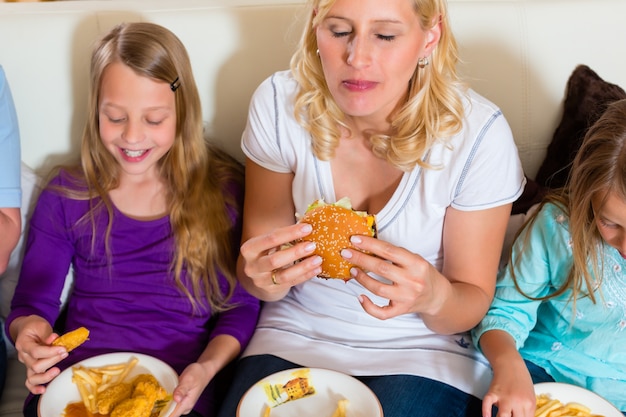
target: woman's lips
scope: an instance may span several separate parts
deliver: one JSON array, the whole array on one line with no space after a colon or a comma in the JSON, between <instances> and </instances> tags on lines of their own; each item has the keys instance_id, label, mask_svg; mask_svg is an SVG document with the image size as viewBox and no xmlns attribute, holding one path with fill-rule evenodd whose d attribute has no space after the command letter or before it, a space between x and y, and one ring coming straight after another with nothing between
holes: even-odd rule
<instances>
[{"instance_id":1,"label":"woman's lips","mask_svg":"<svg viewBox=\"0 0 626 417\"><path fill-rule=\"evenodd\" d=\"M373 81L353 80L346 80L342 83L349 91L365 91L373 89L378 83Z\"/></svg>"}]
</instances>

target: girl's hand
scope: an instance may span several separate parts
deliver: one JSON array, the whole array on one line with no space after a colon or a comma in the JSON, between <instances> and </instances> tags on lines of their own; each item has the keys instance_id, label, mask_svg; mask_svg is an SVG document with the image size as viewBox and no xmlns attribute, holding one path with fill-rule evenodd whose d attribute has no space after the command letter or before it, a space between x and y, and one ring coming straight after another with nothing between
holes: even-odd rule
<instances>
[{"instance_id":1,"label":"girl's hand","mask_svg":"<svg viewBox=\"0 0 626 417\"><path fill-rule=\"evenodd\" d=\"M487 393L483 399L483 416L487 417L491 416L491 410L494 405L498 407L498 412L497 417L534 417L536 409L536 398L531 377L525 366L517 367L512 362L495 373Z\"/></svg>"},{"instance_id":2,"label":"girl's hand","mask_svg":"<svg viewBox=\"0 0 626 417\"><path fill-rule=\"evenodd\" d=\"M221 370L237 356L241 352L241 347L238 340L231 335L221 334L212 339L196 362L189 364L183 371L179 377L178 384L172 393L174 401L176 405L170 417L177 417L190 412L200 396L209 383L217 374Z\"/></svg>"},{"instance_id":3,"label":"girl's hand","mask_svg":"<svg viewBox=\"0 0 626 417\"><path fill-rule=\"evenodd\" d=\"M483 417L490 417L493 405L498 406L498 417L535 417L536 399L532 379L525 362L517 350L516 343L512 336L504 330L492 329L482 334L479 339L480 347L492 366L494 375L488 391L483 400Z\"/></svg>"},{"instance_id":4,"label":"girl's hand","mask_svg":"<svg viewBox=\"0 0 626 417\"><path fill-rule=\"evenodd\" d=\"M445 301L448 292L449 282L442 277L430 263L422 257L407 250L378 239L364 236L352 236L351 241L355 247L369 252L369 254L345 248L340 254L356 266L351 269L352 276L361 284L373 293L389 300L389 304L385 306L379 306L375 304L365 295L361 295L359 299L365 311L373 316L383 320L409 313L421 313L434 315ZM382 282L368 275L363 271L369 271L392 282L390 283Z\"/></svg>"},{"instance_id":5,"label":"girl's hand","mask_svg":"<svg viewBox=\"0 0 626 417\"><path fill-rule=\"evenodd\" d=\"M201 394L212 378L198 362L189 364L179 377L179 381L177 386L172 393L174 402L177 404L169 417L177 417L189 413L193 408Z\"/></svg>"},{"instance_id":6,"label":"girl's hand","mask_svg":"<svg viewBox=\"0 0 626 417\"><path fill-rule=\"evenodd\" d=\"M254 288L245 287L258 297L266 301L272 301L282 298L291 287L306 281L321 273L321 257L311 255L315 248L315 244L310 242L291 243L311 233L312 227L308 224L302 223L278 228L264 235L249 239L241 246L239 266Z\"/></svg>"},{"instance_id":7,"label":"girl's hand","mask_svg":"<svg viewBox=\"0 0 626 417\"><path fill-rule=\"evenodd\" d=\"M52 333L52 329L49 323L41 317L35 316L30 316L17 319L11 324L12 334L15 334L12 329L18 329L15 344L18 356L18 360L26 366L27 373L26 386L32 394L43 394L45 391L45 385L60 374L60 368L53 366L69 355L63 346L49 346L59 335Z\"/></svg>"}]
</instances>

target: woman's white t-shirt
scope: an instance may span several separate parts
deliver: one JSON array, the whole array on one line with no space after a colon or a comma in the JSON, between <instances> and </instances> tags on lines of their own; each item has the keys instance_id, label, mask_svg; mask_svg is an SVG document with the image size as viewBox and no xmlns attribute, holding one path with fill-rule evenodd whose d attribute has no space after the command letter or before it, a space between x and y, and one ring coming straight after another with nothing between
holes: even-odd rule
<instances>
[{"instance_id":1,"label":"woman's white t-shirt","mask_svg":"<svg viewBox=\"0 0 626 417\"><path fill-rule=\"evenodd\" d=\"M439 335L427 328L418 314L409 314L382 321L369 315L362 308L356 296L364 293L380 306L389 302L371 293L355 281L313 279L295 287L280 301L265 303L256 331L243 355L272 354L303 366L328 368L354 375L414 374L441 381L482 398L491 379L490 365L472 346L469 334ZM470 89L464 98L466 117L463 130L445 144L439 142L429 151L428 162L441 169L416 168L404 174L390 201L376 216L378 237L422 256L441 271L443 255L442 240L445 211L450 206L460 210L482 210L513 202L523 191L525 180L510 128L499 108ZM331 203L344 196L335 196L330 163L316 158L312 151L310 134L298 124L294 117L293 101L298 87L289 70L274 74L262 83L253 96L247 125L243 135L242 148L248 158L271 171L294 174L292 193L297 213L303 213L309 204L319 198Z\"/></svg>"}]
</instances>

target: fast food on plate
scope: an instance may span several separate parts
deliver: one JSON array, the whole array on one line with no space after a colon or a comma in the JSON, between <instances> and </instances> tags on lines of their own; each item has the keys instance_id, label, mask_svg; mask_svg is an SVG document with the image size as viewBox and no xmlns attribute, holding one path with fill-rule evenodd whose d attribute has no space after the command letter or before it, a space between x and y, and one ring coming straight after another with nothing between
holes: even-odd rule
<instances>
[{"instance_id":1,"label":"fast food on plate","mask_svg":"<svg viewBox=\"0 0 626 417\"><path fill-rule=\"evenodd\" d=\"M575 402L571 402L563 403L557 399L553 399L550 395L544 394L540 394L536 396L536 406L535 417L603 417L602 415L594 414L592 413L590 408L585 405Z\"/></svg>"},{"instance_id":2,"label":"fast food on plate","mask_svg":"<svg viewBox=\"0 0 626 417\"><path fill-rule=\"evenodd\" d=\"M381 404L376 396L365 384L354 377L340 372L319 368L294 368L278 372L261 379L251 387L241 398L235 416L240 417L348 417L382 417L383 413Z\"/></svg>"},{"instance_id":3,"label":"fast food on plate","mask_svg":"<svg viewBox=\"0 0 626 417\"><path fill-rule=\"evenodd\" d=\"M168 404L171 397L151 373L142 373L133 377L128 376L138 362L138 358L132 357L125 363L91 367L75 366L72 370L72 380L77 386L84 408L80 409L75 403L69 403L65 409L64 417L78 417L95 415L115 417L150 417L158 414L163 407Z\"/></svg>"},{"instance_id":4,"label":"fast food on plate","mask_svg":"<svg viewBox=\"0 0 626 417\"><path fill-rule=\"evenodd\" d=\"M52 343L53 346L63 346L69 352L81 345L88 339L89 335L89 330L84 327L81 327L69 332L68 332L54 340Z\"/></svg>"},{"instance_id":5,"label":"fast food on plate","mask_svg":"<svg viewBox=\"0 0 626 417\"><path fill-rule=\"evenodd\" d=\"M153 417L168 417L175 407L171 394L178 384L178 374L170 365L155 357L135 352L113 352L94 356L79 362L64 370L55 378L48 385L38 404L37 413L39 417L108 417L101 415L96 415L88 412L84 399L90 404L92 395L94 399L93 407L95 407L95 399L98 393L119 382L129 383L134 386L133 393L155 398L166 395L164 399L155 401L152 412L159 414ZM156 381L163 391L156 387L150 387ZM123 415L123 407L115 415ZM78 382L78 375L84 377Z\"/></svg>"},{"instance_id":6,"label":"fast food on plate","mask_svg":"<svg viewBox=\"0 0 626 417\"><path fill-rule=\"evenodd\" d=\"M327 279L341 279L347 282L352 278L349 271L353 265L341 257L340 251L345 248L355 249L349 240L352 235L362 235L376 237L376 225L375 216L363 211L357 211L353 209L349 198L345 197L334 203L326 203L322 200L318 200L309 205L306 211L298 221L311 224L313 228L312 233L301 240L316 242L315 254L322 257L322 272L317 276Z\"/></svg>"}]
</instances>

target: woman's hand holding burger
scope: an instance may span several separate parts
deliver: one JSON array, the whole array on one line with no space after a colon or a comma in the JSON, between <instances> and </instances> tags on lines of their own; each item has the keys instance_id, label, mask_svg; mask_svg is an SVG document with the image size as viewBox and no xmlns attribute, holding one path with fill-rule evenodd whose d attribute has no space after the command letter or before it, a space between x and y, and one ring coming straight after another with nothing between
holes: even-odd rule
<instances>
[{"instance_id":1,"label":"woman's hand holding burger","mask_svg":"<svg viewBox=\"0 0 626 417\"><path fill-rule=\"evenodd\" d=\"M284 297L291 287L299 284L317 276L321 271L322 258L314 253L316 244L312 242L304 241L293 244L310 234L313 230L311 224L301 223L275 229L266 234L249 239L242 245L240 250L239 267L252 283L253 288L245 287L250 293L265 301L275 301Z\"/></svg>"},{"instance_id":2,"label":"woman's hand holding burger","mask_svg":"<svg viewBox=\"0 0 626 417\"><path fill-rule=\"evenodd\" d=\"M409 313L419 313L425 316L436 316L447 299L450 289L450 282L442 275L424 258L403 248L395 246L382 240L369 237L353 236L350 241L357 250L347 248L341 251L341 255L355 266L351 270L352 277L371 292L390 301L387 305L379 306L374 303L365 295L360 295L359 300L364 310L373 316L383 320ZM386 283L378 280L368 275L363 271L369 271L390 281Z\"/></svg>"},{"instance_id":3,"label":"woman's hand holding burger","mask_svg":"<svg viewBox=\"0 0 626 417\"><path fill-rule=\"evenodd\" d=\"M377 306L366 295L360 295L359 300L366 312L380 319L386 319L409 313L419 313L425 315L436 315L448 295L450 283L427 261L420 256L376 238L375 217L367 213L352 210L348 198L331 204L319 200L312 203L297 224L277 228L266 234L249 239L241 246L239 266L252 284L245 289L264 301L275 301L284 297L291 287L317 277L325 279L340 279L346 282L353 278L374 294L389 300L389 305ZM368 275L363 271L369 271L389 281L383 282Z\"/></svg>"}]
</instances>

